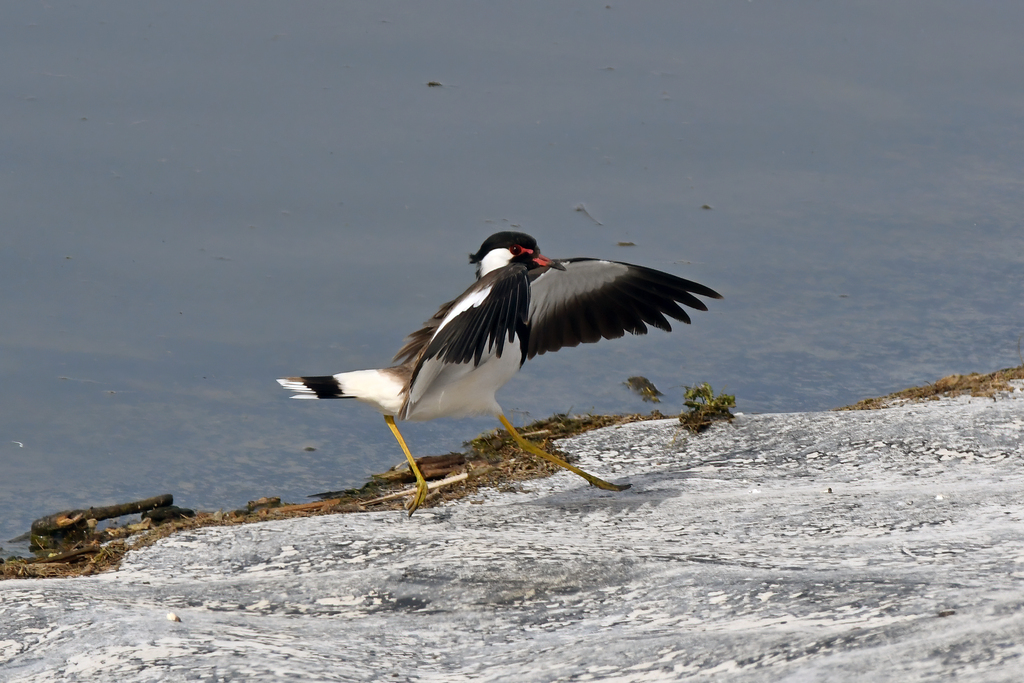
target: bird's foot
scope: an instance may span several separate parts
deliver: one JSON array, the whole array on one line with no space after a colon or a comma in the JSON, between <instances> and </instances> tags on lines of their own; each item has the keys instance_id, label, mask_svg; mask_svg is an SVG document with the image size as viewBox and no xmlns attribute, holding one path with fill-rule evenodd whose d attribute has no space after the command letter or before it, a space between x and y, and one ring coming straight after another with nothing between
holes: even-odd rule
<instances>
[{"instance_id":1,"label":"bird's foot","mask_svg":"<svg viewBox=\"0 0 1024 683\"><path fill-rule=\"evenodd\" d=\"M410 517L425 501L429 491L427 483L424 479L419 478L417 484L416 492L406 503L406 508Z\"/></svg>"},{"instance_id":2,"label":"bird's foot","mask_svg":"<svg viewBox=\"0 0 1024 683\"><path fill-rule=\"evenodd\" d=\"M598 478L591 475L591 478L587 478L588 482L595 486L604 490L617 491L622 491L631 488L631 484L617 485Z\"/></svg>"}]
</instances>

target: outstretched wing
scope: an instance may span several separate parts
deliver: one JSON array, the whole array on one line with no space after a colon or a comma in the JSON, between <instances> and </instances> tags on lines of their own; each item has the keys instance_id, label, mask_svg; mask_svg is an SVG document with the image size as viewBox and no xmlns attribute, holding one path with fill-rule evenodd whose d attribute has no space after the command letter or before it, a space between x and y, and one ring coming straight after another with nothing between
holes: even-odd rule
<instances>
[{"instance_id":1,"label":"outstretched wing","mask_svg":"<svg viewBox=\"0 0 1024 683\"><path fill-rule=\"evenodd\" d=\"M666 316L690 324L690 318L679 304L706 312L707 306L694 295L718 299L722 296L706 286L649 268L625 263L588 258L575 258L559 261L565 270L550 268L532 272L529 320L531 325L527 358L565 347L622 337L626 331L638 335L647 333L649 325L669 332L671 328Z\"/></svg>"}]
</instances>

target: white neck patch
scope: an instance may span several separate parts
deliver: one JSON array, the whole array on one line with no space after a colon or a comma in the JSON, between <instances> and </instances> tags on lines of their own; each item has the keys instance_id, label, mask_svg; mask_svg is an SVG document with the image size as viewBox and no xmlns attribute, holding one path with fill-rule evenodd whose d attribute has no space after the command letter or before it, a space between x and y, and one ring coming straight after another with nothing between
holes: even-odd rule
<instances>
[{"instance_id":1,"label":"white neck patch","mask_svg":"<svg viewBox=\"0 0 1024 683\"><path fill-rule=\"evenodd\" d=\"M513 257L508 248L499 248L490 250L481 260L478 266L478 278L482 277L488 273L503 267L509 264Z\"/></svg>"}]
</instances>

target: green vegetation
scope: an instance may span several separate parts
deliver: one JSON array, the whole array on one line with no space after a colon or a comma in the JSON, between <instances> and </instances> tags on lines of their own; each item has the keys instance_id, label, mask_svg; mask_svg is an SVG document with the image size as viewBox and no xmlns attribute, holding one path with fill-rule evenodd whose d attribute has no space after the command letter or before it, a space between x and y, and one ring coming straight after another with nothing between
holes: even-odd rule
<instances>
[{"instance_id":1,"label":"green vegetation","mask_svg":"<svg viewBox=\"0 0 1024 683\"><path fill-rule=\"evenodd\" d=\"M679 418L681 424L692 433L696 434L704 430L717 421L730 421L735 418L730 409L735 408L735 396L723 393L718 393L717 397L709 383L705 382L698 385L686 388L684 405L688 408L690 412L683 412Z\"/></svg>"}]
</instances>

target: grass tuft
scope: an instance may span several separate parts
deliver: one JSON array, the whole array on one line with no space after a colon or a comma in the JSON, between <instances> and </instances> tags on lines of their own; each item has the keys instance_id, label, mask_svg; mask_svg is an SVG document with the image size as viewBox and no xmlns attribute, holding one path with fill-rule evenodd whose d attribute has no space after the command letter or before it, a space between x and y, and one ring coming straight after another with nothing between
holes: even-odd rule
<instances>
[{"instance_id":1,"label":"grass tuft","mask_svg":"<svg viewBox=\"0 0 1024 683\"><path fill-rule=\"evenodd\" d=\"M696 434L706 429L716 421L730 421L735 418L730 409L735 408L735 396L723 393L718 393L717 397L709 383L705 382L691 387L687 387L684 396L684 404L690 410L681 414L679 418L681 424L692 433Z\"/></svg>"}]
</instances>

